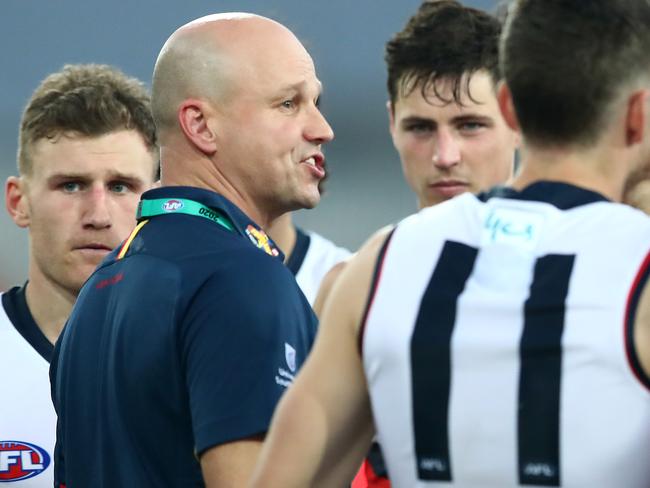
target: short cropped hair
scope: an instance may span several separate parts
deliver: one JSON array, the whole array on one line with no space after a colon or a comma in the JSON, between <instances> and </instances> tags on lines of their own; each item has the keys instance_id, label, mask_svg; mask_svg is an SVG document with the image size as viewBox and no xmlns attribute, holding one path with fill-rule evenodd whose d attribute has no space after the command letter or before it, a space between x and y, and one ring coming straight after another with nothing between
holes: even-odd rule
<instances>
[{"instance_id":1,"label":"short cropped hair","mask_svg":"<svg viewBox=\"0 0 650 488\"><path fill-rule=\"evenodd\" d=\"M424 99L431 88L436 97L443 99L437 89L437 82L442 80L451 82L453 98L445 101L460 103L463 90L472 98L468 90L471 75L483 69L489 73L495 85L501 78L498 61L499 36L501 32L501 24L498 19L483 11L467 7L454 0L430 0L424 2L409 20L403 30L394 35L386 45L385 58L388 70L387 88L393 105L400 96L407 96L419 85Z\"/></svg>"},{"instance_id":2,"label":"short cropped hair","mask_svg":"<svg viewBox=\"0 0 650 488\"><path fill-rule=\"evenodd\" d=\"M32 163L30 155L31 146L37 141L43 138L54 139L62 134L69 133L90 137L101 136L117 130L135 130L141 135L146 146L152 151L157 150L157 140L156 131L151 111L150 96L143 83L135 78L129 77L116 68L107 65L91 64L65 65L62 70L46 77L36 89L28 102L21 119L18 149L18 170L21 175L31 175Z\"/></svg>"},{"instance_id":3,"label":"short cropped hair","mask_svg":"<svg viewBox=\"0 0 650 488\"><path fill-rule=\"evenodd\" d=\"M650 70L650 4L647 0L516 0L511 5L501 46L501 64L506 82L512 94L514 107L522 133L528 142L539 147L566 146L585 147L596 141L607 123L613 102L620 95L621 89L648 78Z\"/></svg>"}]
</instances>

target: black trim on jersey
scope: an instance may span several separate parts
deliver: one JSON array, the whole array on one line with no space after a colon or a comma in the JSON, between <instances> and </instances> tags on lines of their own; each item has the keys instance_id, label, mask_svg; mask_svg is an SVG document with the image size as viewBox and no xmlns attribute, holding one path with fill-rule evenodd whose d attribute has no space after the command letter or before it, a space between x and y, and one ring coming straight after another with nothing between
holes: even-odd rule
<instances>
[{"instance_id":1,"label":"black trim on jersey","mask_svg":"<svg viewBox=\"0 0 650 488\"><path fill-rule=\"evenodd\" d=\"M473 269L478 252L477 249L458 242L446 241L422 299L410 343L412 388L413 418L416 466L419 480L452 481L452 474L449 449L448 419L451 377L451 339L456 320L457 302Z\"/></svg>"},{"instance_id":2,"label":"black trim on jersey","mask_svg":"<svg viewBox=\"0 0 650 488\"><path fill-rule=\"evenodd\" d=\"M625 318L625 324L624 328L626 352L631 369L636 377L646 388L650 389L650 378L644 371L641 365L636 348L634 338L634 325L636 321L636 315L641 295L647 284L650 278L650 252L645 258L636 276L628 295Z\"/></svg>"},{"instance_id":3,"label":"black trim on jersey","mask_svg":"<svg viewBox=\"0 0 650 488\"><path fill-rule=\"evenodd\" d=\"M529 296L524 305L524 327L520 342L520 367L518 409L518 467L520 484L542 486L560 486L560 401L562 362L562 337L564 329L566 305L570 279L575 259L574 255L545 255L536 261Z\"/></svg>"},{"instance_id":4,"label":"black trim on jersey","mask_svg":"<svg viewBox=\"0 0 650 488\"><path fill-rule=\"evenodd\" d=\"M363 315L362 316L360 327L357 339L358 339L358 349L361 356L363 352L363 339L369 312L375 297L380 278L386 252L387 252L388 246L394 234L395 228L393 228L387 236L379 251L376 261L375 267L372 280Z\"/></svg>"},{"instance_id":5,"label":"black trim on jersey","mask_svg":"<svg viewBox=\"0 0 650 488\"><path fill-rule=\"evenodd\" d=\"M297 227L296 230L296 241L293 249L287 260L286 265L295 277L296 276L302 265L310 245L310 236Z\"/></svg>"},{"instance_id":6,"label":"black trim on jersey","mask_svg":"<svg viewBox=\"0 0 650 488\"><path fill-rule=\"evenodd\" d=\"M514 189L509 187L498 186L493 188L487 192L481 193L476 197L481 201L486 202L491 198L504 198L518 200L538 201L551 204L561 210L568 210L579 206L602 201L609 201L606 197L596 192L565 183L552 181L539 181L528 186L520 191Z\"/></svg>"},{"instance_id":7,"label":"black trim on jersey","mask_svg":"<svg viewBox=\"0 0 650 488\"><path fill-rule=\"evenodd\" d=\"M373 441L370 448L367 458L369 464L373 471L376 476L381 478L388 479L388 474L384 458L381 447L377 441Z\"/></svg>"},{"instance_id":8,"label":"black trim on jersey","mask_svg":"<svg viewBox=\"0 0 650 488\"><path fill-rule=\"evenodd\" d=\"M34 320L26 301L25 294L26 284L21 287L14 287L2 295L2 305L8 317L15 328L20 334L34 349L39 354L49 363L51 359L54 347L45 336Z\"/></svg>"}]
</instances>

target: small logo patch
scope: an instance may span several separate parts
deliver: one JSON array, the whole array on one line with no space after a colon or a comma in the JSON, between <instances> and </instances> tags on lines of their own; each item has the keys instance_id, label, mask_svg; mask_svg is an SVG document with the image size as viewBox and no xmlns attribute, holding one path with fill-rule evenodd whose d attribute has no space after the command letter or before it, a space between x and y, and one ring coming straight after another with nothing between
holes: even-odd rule
<instances>
[{"instance_id":1,"label":"small logo patch","mask_svg":"<svg viewBox=\"0 0 650 488\"><path fill-rule=\"evenodd\" d=\"M497 207L489 210L484 222L482 236L482 245L499 244L531 250L535 248L540 237L541 231L545 220L543 215L536 212L504 207Z\"/></svg>"},{"instance_id":2,"label":"small logo patch","mask_svg":"<svg viewBox=\"0 0 650 488\"><path fill-rule=\"evenodd\" d=\"M50 457L46 450L40 447L30 443L19 441L0 441L0 483L6 483L28 479L38 475L47 469L50 463Z\"/></svg>"},{"instance_id":3,"label":"small logo patch","mask_svg":"<svg viewBox=\"0 0 650 488\"><path fill-rule=\"evenodd\" d=\"M296 350L292 346L285 342L285 357L289 370L294 374L296 370Z\"/></svg>"},{"instance_id":4,"label":"small logo patch","mask_svg":"<svg viewBox=\"0 0 650 488\"><path fill-rule=\"evenodd\" d=\"M245 230L246 234L254 245L268 254L275 257L279 255L279 251L272 245L270 240L267 234L263 230L255 228L254 226L249 224Z\"/></svg>"},{"instance_id":5,"label":"small logo patch","mask_svg":"<svg viewBox=\"0 0 650 488\"><path fill-rule=\"evenodd\" d=\"M183 208L184 205L182 201L174 199L172 199L165 201L162 205L162 209L166 212L175 212Z\"/></svg>"}]
</instances>

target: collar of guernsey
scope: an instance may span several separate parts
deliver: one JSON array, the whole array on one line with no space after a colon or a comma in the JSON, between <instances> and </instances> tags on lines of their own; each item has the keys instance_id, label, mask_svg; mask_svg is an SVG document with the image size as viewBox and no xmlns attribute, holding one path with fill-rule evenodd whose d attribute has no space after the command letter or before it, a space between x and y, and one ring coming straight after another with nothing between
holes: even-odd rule
<instances>
[{"instance_id":1,"label":"collar of guernsey","mask_svg":"<svg viewBox=\"0 0 650 488\"><path fill-rule=\"evenodd\" d=\"M137 213L138 224L127 239L118 254L117 259L122 259L128 250L131 243L139 231L151 218L167 214L177 213L202 217L219 225L231 232L238 233L238 229L234 226L229 217L218 210L191 199L185 198L158 198L156 199L144 199L140 201ZM277 257L281 254L273 242L264 231L251 223L249 223L244 232L252 243L257 247L273 257Z\"/></svg>"}]
</instances>

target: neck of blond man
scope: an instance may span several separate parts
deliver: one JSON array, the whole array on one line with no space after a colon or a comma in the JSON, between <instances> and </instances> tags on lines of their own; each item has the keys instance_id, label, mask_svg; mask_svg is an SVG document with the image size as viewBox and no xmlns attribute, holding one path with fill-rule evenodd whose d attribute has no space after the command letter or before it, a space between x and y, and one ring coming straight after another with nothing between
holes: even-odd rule
<instances>
[{"instance_id":1,"label":"neck of blond man","mask_svg":"<svg viewBox=\"0 0 650 488\"><path fill-rule=\"evenodd\" d=\"M73 292L55 284L34 267L30 266L29 279L25 290L27 305L32 317L43 334L52 344L56 342L70 314L79 291Z\"/></svg>"}]
</instances>

